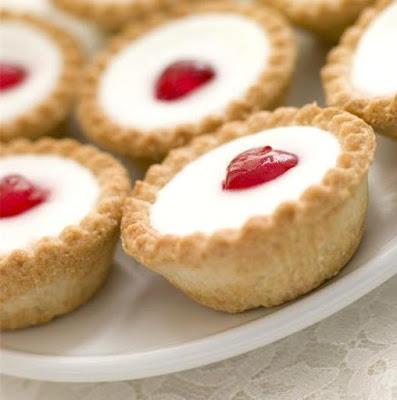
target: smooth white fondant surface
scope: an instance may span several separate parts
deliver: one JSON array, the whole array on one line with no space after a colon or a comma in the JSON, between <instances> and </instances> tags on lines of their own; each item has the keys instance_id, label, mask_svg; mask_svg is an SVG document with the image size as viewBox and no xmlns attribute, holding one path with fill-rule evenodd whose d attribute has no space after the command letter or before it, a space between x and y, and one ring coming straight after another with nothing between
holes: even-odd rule
<instances>
[{"instance_id":1,"label":"smooth white fondant surface","mask_svg":"<svg viewBox=\"0 0 397 400\"><path fill-rule=\"evenodd\" d=\"M210 234L225 228L239 228L253 216L272 214L282 202L297 200L309 186L320 183L327 171L335 165L341 150L339 142L333 134L314 127L292 126L271 129L237 139L221 146L205 154L189 164L161 189L150 213L150 220L153 227L162 234L186 235L198 232ZM249 189L230 191L222 191L222 182L226 175L227 166L233 158L242 152L255 147L260 147L270 145L275 149L295 153L299 158L299 164L276 179Z\"/></svg>"},{"instance_id":2,"label":"smooth white fondant surface","mask_svg":"<svg viewBox=\"0 0 397 400\"><path fill-rule=\"evenodd\" d=\"M241 97L257 79L259 75L265 68L268 61L270 46L266 33L256 22L246 17L229 13L212 13L186 17L174 22L169 23L133 42L112 59L102 77L99 87L99 102L106 114L121 126L147 129L172 126L184 123L191 123L201 119L207 115L223 111L232 100ZM154 92L155 82L163 70L174 61L191 59L209 63L216 70L217 76L208 84L178 101L168 102L155 100Z\"/></svg>"},{"instance_id":3,"label":"smooth white fondant surface","mask_svg":"<svg viewBox=\"0 0 397 400\"><path fill-rule=\"evenodd\" d=\"M351 73L351 79L353 87L364 94L371 96L392 96L397 94L397 1L393 1L392 4L382 11L379 15L369 26L362 36L359 42L353 58L353 63Z\"/></svg>"},{"instance_id":4,"label":"smooth white fondant surface","mask_svg":"<svg viewBox=\"0 0 397 400\"><path fill-rule=\"evenodd\" d=\"M57 7L49 0L1 0L1 7L12 10L33 13L45 18L69 32L72 35L82 44L88 54L90 55L100 48L105 39L104 34L91 23L82 20L63 11Z\"/></svg>"},{"instance_id":5,"label":"smooth white fondant surface","mask_svg":"<svg viewBox=\"0 0 397 400\"><path fill-rule=\"evenodd\" d=\"M50 195L47 201L18 216L6 218L0 218L0 253L7 253L13 250L25 248L33 244L40 239L47 236L58 236L67 226L77 224L94 208L100 194L100 187L97 180L90 170L73 160L54 155L21 155L6 157L0 160L0 179L11 174L20 174L35 184L50 191Z\"/></svg>"},{"instance_id":6,"label":"smooth white fondant surface","mask_svg":"<svg viewBox=\"0 0 397 400\"><path fill-rule=\"evenodd\" d=\"M63 67L63 59L62 54L55 41L33 26L20 22L0 22L0 29L1 44L0 49L0 60L3 62L19 65L27 70L27 78L18 86L10 90L3 91L0 96L0 120L3 122L8 122L18 117L44 101L52 92L58 83Z\"/></svg>"}]
</instances>

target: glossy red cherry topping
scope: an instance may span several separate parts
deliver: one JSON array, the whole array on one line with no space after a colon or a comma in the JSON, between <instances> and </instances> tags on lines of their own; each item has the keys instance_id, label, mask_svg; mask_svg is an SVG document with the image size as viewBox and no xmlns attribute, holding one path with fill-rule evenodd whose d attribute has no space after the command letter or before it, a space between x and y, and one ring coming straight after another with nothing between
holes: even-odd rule
<instances>
[{"instance_id":1,"label":"glossy red cherry topping","mask_svg":"<svg viewBox=\"0 0 397 400\"><path fill-rule=\"evenodd\" d=\"M0 91L4 91L9 90L14 88L20 84L26 79L27 73L25 69L17 65L8 63L0 62Z\"/></svg>"},{"instance_id":2,"label":"glossy red cherry topping","mask_svg":"<svg viewBox=\"0 0 397 400\"><path fill-rule=\"evenodd\" d=\"M227 168L227 175L222 184L223 190L233 190L244 189L268 182L275 179L297 165L299 161L298 157L294 154L279 150L275 150L268 146L250 149L244 152L235 157L230 163Z\"/></svg>"},{"instance_id":3,"label":"glossy red cherry topping","mask_svg":"<svg viewBox=\"0 0 397 400\"><path fill-rule=\"evenodd\" d=\"M24 177L20 175L8 175L0 179L0 218L12 217L21 214L46 201L49 195L48 191L36 186Z\"/></svg>"},{"instance_id":4,"label":"glossy red cherry topping","mask_svg":"<svg viewBox=\"0 0 397 400\"><path fill-rule=\"evenodd\" d=\"M173 63L164 69L157 80L155 87L155 95L158 100L167 101L174 101L186 96L208 83L214 78L216 74L213 68L209 65L205 63L189 60L182 60Z\"/></svg>"}]
</instances>

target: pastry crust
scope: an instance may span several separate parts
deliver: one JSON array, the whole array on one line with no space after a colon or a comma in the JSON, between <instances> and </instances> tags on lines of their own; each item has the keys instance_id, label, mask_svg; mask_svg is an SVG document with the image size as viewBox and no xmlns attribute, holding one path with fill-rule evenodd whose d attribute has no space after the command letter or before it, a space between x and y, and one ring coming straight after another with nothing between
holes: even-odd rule
<instances>
[{"instance_id":1,"label":"pastry crust","mask_svg":"<svg viewBox=\"0 0 397 400\"><path fill-rule=\"evenodd\" d=\"M134 21L147 15L152 12L168 12L168 10L180 5L182 3L190 3L198 0L116 0L112 1L74 0L52 0L57 6L77 16L91 21L106 30L111 31L118 31L130 21Z\"/></svg>"},{"instance_id":2,"label":"pastry crust","mask_svg":"<svg viewBox=\"0 0 397 400\"><path fill-rule=\"evenodd\" d=\"M322 76L323 84L326 96L327 104L340 107L358 116L374 127L374 130L397 139L397 95L389 97L385 96L370 97L360 93L353 89L349 80L349 76L353 57L358 42L370 23L374 20L383 9L393 2L390 0L381 0L375 6L364 11L355 25L347 30L343 36L339 45L334 48L329 54L327 63L322 71Z\"/></svg>"},{"instance_id":3,"label":"pastry crust","mask_svg":"<svg viewBox=\"0 0 397 400\"><path fill-rule=\"evenodd\" d=\"M67 226L58 237L45 237L28 248L13 251L7 254L0 255L0 329L14 329L44 323L57 316L71 311L87 301L104 282L111 264L115 247L119 237L119 224L121 217L123 204L129 190L129 180L126 170L111 156L101 152L91 146L84 146L73 140L66 139L62 140L44 138L34 143L22 139L5 144L0 144L0 157L18 154L52 154L64 156L78 162L89 169L97 177L101 190L100 197L95 208L77 225Z\"/></svg>"},{"instance_id":4,"label":"pastry crust","mask_svg":"<svg viewBox=\"0 0 397 400\"><path fill-rule=\"evenodd\" d=\"M174 10L173 16L166 16L158 14L140 24L135 24L127 29L124 33L114 39L107 50L99 56L92 66L87 71L78 112L79 120L84 132L93 140L106 147L134 159L140 158L158 160L164 157L170 149L186 144L192 138L201 134L215 130L225 122L244 118L252 112L262 109L270 109L278 105L284 95L293 72L296 55L296 47L292 32L282 17L272 10L258 6L221 1L212 4L208 3L197 6L183 7L182 5ZM243 97L231 101L224 112L208 115L195 123L177 125L170 128L146 130L141 130L135 127L127 128L119 126L108 117L102 109L97 100L97 91L102 74L112 58L132 41L154 28L176 18L195 13L218 11L234 12L243 14L257 21L266 31L271 43L272 48L268 63L259 77L247 91Z\"/></svg>"},{"instance_id":5,"label":"pastry crust","mask_svg":"<svg viewBox=\"0 0 397 400\"><path fill-rule=\"evenodd\" d=\"M196 301L215 309L230 312L238 312L261 306L269 307L281 304L314 289L326 280L334 276L349 260L354 253L362 237L367 205L367 172L373 158L375 147L375 138L372 128L355 116L334 108L321 109L314 104L301 109L281 108L274 112L261 112L253 115L245 122L235 122L227 124L215 135L198 138L186 147L172 151L162 164L150 167L144 181L137 181L131 197L127 200L122 222L122 237L124 250L146 266L162 275ZM336 167L330 169L320 184L309 187L298 200L282 203L272 215L256 216L250 219L239 229L224 229L209 235L199 233L185 236L164 235L155 230L150 223L150 207L155 202L157 193L187 164L210 150L236 138L274 127L287 125L306 125L315 126L334 133L340 141L342 148Z\"/></svg>"},{"instance_id":6,"label":"pastry crust","mask_svg":"<svg viewBox=\"0 0 397 400\"><path fill-rule=\"evenodd\" d=\"M263 2L274 7L287 16L293 23L301 26L317 34L324 39L331 42L336 42L345 29L353 23L363 9L373 4L375 0L342 0L338 1L332 0L260 0Z\"/></svg>"},{"instance_id":7,"label":"pastry crust","mask_svg":"<svg viewBox=\"0 0 397 400\"><path fill-rule=\"evenodd\" d=\"M80 71L83 64L83 57L79 46L73 38L55 26L49 23L44 19L31 15L2 10L0 8L0 21L18 21L34 27L38 29L53 40L57 45L63 57L63 70L56 86L50 95L40 103L19 116L8 122L2 122L0 116L0 141L6 142L21 137L33 139L56 132L58 127L66 118L72 107L78 84Z\"/></svg>"}]
</instances>

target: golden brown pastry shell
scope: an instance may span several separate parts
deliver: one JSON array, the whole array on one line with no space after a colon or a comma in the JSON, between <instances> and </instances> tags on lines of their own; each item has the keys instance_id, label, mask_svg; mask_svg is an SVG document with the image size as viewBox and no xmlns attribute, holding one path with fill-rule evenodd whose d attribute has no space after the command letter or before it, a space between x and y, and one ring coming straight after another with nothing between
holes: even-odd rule
<instances>
[{"instance_id":1,"label":"golden brown pastry shell","mask_svg":"<svg viewBox=\"0 0 397 400\"><path fill-rule=\"evenodd\" d=\"M135 0L121 1L117 0L111 1L75 0L51 0L55 5L76 16L87 20L93 22L104 30L111 31L118 31L124 26L129 23L135 23L140 19L152 13L167 12L172 9L179 6L183 3L189 4L201 0Z\"/></svg>"},{"instance_id":2,"label":"golden brown pastry shell","mask_svg":"<svg viewBox=\"0 0 397 400\"><path fill-rule=\"evenodd\" d=\"M45 237L28 248L13 251L7 254L0 255L0 329L14 329L44 323L57 316L71 311L87 301L104 282L110 267L115 247L119 237L119 224L121 217L123 204L130 187L127 172L114 158L88 145L82 145L75 141L67 139L61 140L43 138L34 143L22 139L5 144L0 144L0 157L22 154L50 154L63 156L76 161L89 169L98 180L102 192L94 209L77 225L67 226L58 237Z\"/></svg>"},{"instance_id":3,"label":"golden brown pastry shell","mask_svg":"<svg viewBox=\"0 0 397 400\"><path fill-rule=\"evenodd\" d=\"M353 24L362 10L374 3L374 0L342 0L338 1L332 0L260 0L264 3L274 7L287 16L290 21L317 34L322 38L329 42L336 42L346 28Z\"/></svg>"},{"instance_id":4,"label":"golden brown pastry shell","mask_svg":"<svg viewBox=\"0 0 397 400\"><path fill-rule=\"evenodd\" d=\"M367 172L374 155L375 139L372 128L353 115L334 108L321 109L313 104L300 109L282 108L272 113L262 112L253 115L245 122L235 122L225 125L216 135L197 138L189 146L172 151L162 164L150 167L144 181L137 182L132 195L127 201L122 221L122 238L125 251L144 265L162 275L196 301L215 309L230 312L238 312L261 306L275 306L295 298L315 288L335 275L350 259L359 245L363 232L368 199L367 190ZM335 167L329 170L321 184L309 187L298 201L292 201L281 204L272 215L252 217L239 229L225 229L209 235L199 233L185 236L161 234L150 225L150 207L156 200L157 193L187 164L210 150L236 138L270 128L288 125L306 125L315 126L334 133L341 143L342 150Z\"/></svg>"},{"instance_id":5,"label":"golden brown pastry shell","mask_svg":"<svg viewBox=\"0 0 397 400\"><path fill-rule=\"evenodd\" d=\"M284 19L275 11L262 7L246 4L241 4L228 1L221 1L212 3L207 3L186 7L182 5L174 9L172 14L164 15L156 14L140 23L135 23L119 36L115 38L109 46L87 70L78 111L78 117L83 131L93 140L103 146L133 159L145 159L160 160L173 148L186 144L194 137L218 129L224 122L245 118L252 112L262 109L270 109L279 104L287 88L294 69L296 50L293 34ZM142 130L135 127L122 127L108 117L98 102L97 97L98 86L102 75L114 56L130 43L152 29L176 18L191 14L205 12L233 12L245 15L257 21L266 31L271 43L272 48L268 63L260 76L241 98L233 99L223 112L209 115L194 123L183 124L168 128L147 130Z\"/></svg>"},{"instance_id":6,"label":"golden brown pastry shell","mask_svg":"<svg viewBox=\"0 0 397 400\"><path fill-rule=\"evenodd\" d=\"M0 7L0 21L19 21L37 29L54 41L62 55L63 59L63 69L59 77L58 82L49 96L35 106L10 121L2 122L0 117L0 142L7 142L19 138L35 139L41 136L50 135L56 135L72 108L78 86L80 76L80 72L83 65L83 56L80 48L76 41L69 35L57 27L46 21L46 20L36 16L1 10Z\"/></svg>"},{"instance_id":7,"label":"golden brown pastry shell","mask_svg":"<svg viewBox=\"0 0 397 400\"><path fill-rule=\"evenodd\" d=\"M322 71L322 77L327 103L332 106L337 106L358 116L374 127L377 132L387 135L393 138L397 138L397 93L392 97L384 96L371 97L361 93L354 89L351 84L349 78L353 57L356 47L362 35L370 24L384 8L391 4L392 0L380 0L375 6L364 11L354 26L348 29L342 37L340 43L329 53L327 63Z\"/></svg>"}]
</instances>

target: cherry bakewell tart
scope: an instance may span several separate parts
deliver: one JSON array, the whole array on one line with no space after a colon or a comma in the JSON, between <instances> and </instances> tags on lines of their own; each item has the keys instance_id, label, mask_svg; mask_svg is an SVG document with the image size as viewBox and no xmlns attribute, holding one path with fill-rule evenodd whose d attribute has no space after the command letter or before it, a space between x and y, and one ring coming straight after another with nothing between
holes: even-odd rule
<instances>
[{"instance_id":1,"label":"cherry bakewell tart","mask_svg":"<svg viewBox=\"0 0 397 400\"><path fill-rule=\"evenodd\" d=\"M134 159L162 159L170 149L187 143L192 137L212 131L227 121L244 118L252 111L274 107L282 98L293 72L296 50L292 32L283 18L273 11L264 7L230 2L217 2L188 7L180 6L174 10L173 16L157 14L141 23L132 25L120 36L116 37L105 52L99 56L87 72L78 113L81 126L86 134L97 143Z\"/></svg>"},{"instance_id":2,"label":"cherry bakewell tart","mask_svg":"<svg viewBox=\"0 0 397 400\"><path fill-rule=\"evenodd\" d=\"M334 108L321 109L313 104L300 109L282 108L272 113L264 111L254 114L246 121L226 124L216 135L206 135L196 139L188 146L172 151L162 164L151 166L143 182L138 180L131 197L127 200L122 222L122 237L125 250L144 265L162 275L196 301L212 308L229 312L238 312L261 306L269 307L281 304L313 289L339 272L355 253L363 234L368 199L367 188L367 173L375 150L375 136L371 127L357 117Z\"/></svg>"},{"instance_id":3,"label":"cherry bakewell tart","mask_svg":"<svg viewBox=\"0 0 397 400\"><path fill-rule=\"evenodd\" d=\"M357 115L373 126L377 132L397 138L397 1L382 0L374 7L364 11L355 25L346 31L341 40L340 44L329 54L328 61L322 72L323 83L328 104L337 106Z\"/></svg>"},{"instance_id":4,"label":"cherry bakewell tart","mask_svg":"<svg viewBox=\"0 0 397 400\"><path fill-rule=\"evenodd\" d=\"M337 41L340 36L347 27L354 23L362 10L374 3L374 0L281 0L260 0L263 2L274 7L284 14L294 23L315 33L327 41L333 42Z\"/></svg>"},{"instance_id":5,"label":"cherry bakewell tart","mask_svg":"<svg viewBox=\"0 0 397 400\"><path fill-rule=\"evenodd\" d=\"M105 35L93 24L72 15L55 6L50 0L1 0L1 7L7 10L37 15L57 25L69 33L83 46L87 55L91 55L101 47L105 39Z\"/></svg>"},{"instance_id":6,"label":"cherry bakewell tart","mask_svg":"<svg viewBox=\"0 0 397 400\"><path fill-rule=\"evenodd\" d=\"M44 135L53 134L64 121L71 108L77 87L82 61L82 55L78 45L73 38L45 20L38 17L0 10L0 30L1 42L0 65L0 141L9 141L18 137L24 137L32 139Z\"/></svg>"},{"instance_id":7,"label":"cherry bakewell tart","mask_svg":"<svg viewBox=\"0 0 397 400\"><path fill-rule=\"evenodd\" d=\"M33 143L22 139L0 145L0 329L14 329L44 323L60 315L70 312L90 299L105 280L110 267L115 247L119 237L119 225L124 200L129 190L129 179L124 168L112 157L89 146L84 146L72 140L59 140L44 138Z\"/></svg>"}]
</instances>

